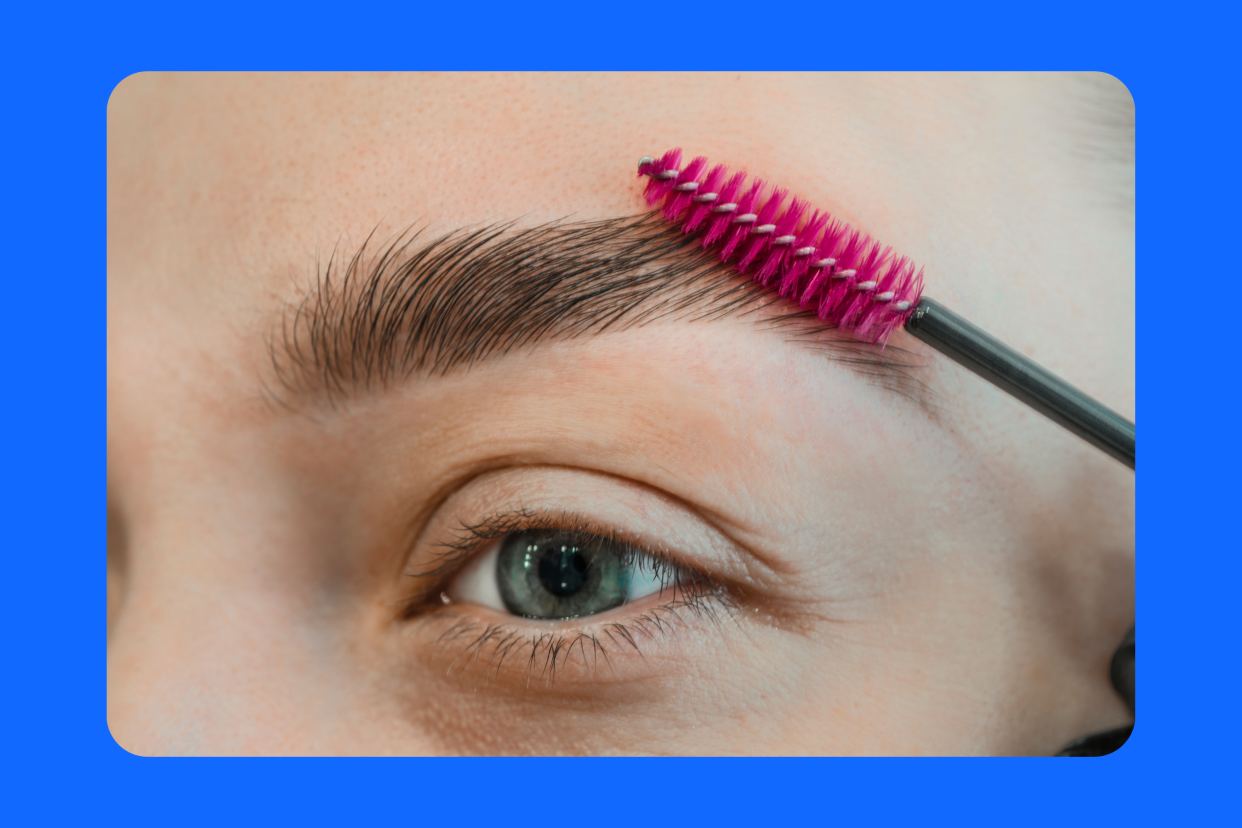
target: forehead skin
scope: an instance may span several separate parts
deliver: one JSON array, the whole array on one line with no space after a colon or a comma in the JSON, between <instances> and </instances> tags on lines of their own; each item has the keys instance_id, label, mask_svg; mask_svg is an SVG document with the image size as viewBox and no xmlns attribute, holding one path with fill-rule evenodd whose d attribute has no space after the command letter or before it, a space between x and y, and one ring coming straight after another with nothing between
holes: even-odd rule
<instances>
[{"instance_id":1,"label":"forehead skin","mask_svg":"<svg viewBox=\"0 0 1242 828\"><path fill-rule=\"evenodd\" d=\"M1048 75L513 75L143 75L124 80L109 103L110 256L131 275L114 288L144 279L143 290L166 288L188 299L244 279L284 294L291 266L301 276L309 259L343 238L358 243L377 225L403 226L416 221L446 228L524 215L531 223L568 216L589 219L636 212L635 157L677 145L783 184L868 231L928 267L928 292L1006 338L1129 417L1133 414L1133 346L1132 228L1111 201L1124 182L1103 180L1097 153L1082 151L1101 129L1091 113L1102 95L1127 95L1113 79Z\"/></svg>"},{"instance_id":2,"label":"forehead skin","mask_svg":"<svg viewBox=\"0 0 1242 828\"><path fill-rule=\"evenodd\" d=\"M129 611L150 626L176 611L142 595L142 584L166 583L178 567L176 551L141 543L180 497L179 531L210 534L213 504L178 494L183 478L208 479L217 472L194 456L226 424L261 432L277 417L262 396L266 334L336 244L349 254L378 226L382 236L419 222L437 230L521 217L522 224L634 214L644 209L634 174L637 158L677 146L788 187L926 266L926 291L1131 419L1134 415L1133 225L1116 195L1129 185L1123 167L1082 148L1102 141L1092 108L1130 106L1127 92L1112 78L1041 75L142 75L123 80L109 102L109 504L128 532ZM963 492L943 502L978 504L976 492L1047 533L1034 544L1042 558L1008 563L1091 623L1057 643L1082 661L1102 659L1132 621L1133 474L959 369L925 354L918 378L934 387L941 416L916 432L932 445L926 453L875 452L897 477L935 476L945 456L961 463ZM128 715L120 696L181 692L152 673L143 646L173 653L175 646L131 621L110 642L110 718L115 732ZM148 753L195 749L190 725L181 725L182 749L131 723L129 747ZM314 751L317 743L273 742L258 736L217 749L261 752ZM1105 692L1093 698L1094 722L1118 717ZM176 708L202 712L201 728L218 712L206 701ZM893 343L924 353L899 332ZM251 558L255 572L271 562Z\"/></svg>"}]
</instances>

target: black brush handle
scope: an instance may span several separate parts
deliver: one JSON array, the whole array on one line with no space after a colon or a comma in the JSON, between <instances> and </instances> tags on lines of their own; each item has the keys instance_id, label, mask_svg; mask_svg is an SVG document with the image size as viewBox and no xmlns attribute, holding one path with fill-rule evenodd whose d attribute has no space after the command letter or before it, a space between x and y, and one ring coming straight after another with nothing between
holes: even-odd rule
<instances>
[{"instance_id":1,"label":"black brush handle","mask_svg":"<svg viewBox=\"0 0 1242 828\"><path fill-rule=\"evenodd\" d=\"M910 334L1007 392L1133 469L1135 465L1135 425L932 299L924 298L918 304L904 326Z\"/></svg>"}]
</instances>

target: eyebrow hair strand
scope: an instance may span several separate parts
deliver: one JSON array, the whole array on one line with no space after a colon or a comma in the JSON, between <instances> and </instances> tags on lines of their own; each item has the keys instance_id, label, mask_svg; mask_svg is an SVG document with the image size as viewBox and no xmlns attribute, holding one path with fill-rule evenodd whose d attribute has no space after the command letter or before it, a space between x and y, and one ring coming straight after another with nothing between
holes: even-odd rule
<instances>
[{"instance_id":1,"label":"eyebrow hair strand","mask_svg":"<svg viewBox=\"0 0 1242 828\"><path fill-rule=\"evenodd\" d=\"M882 349L841 336L824 336L832 327L719 262L701 249L695 234L685 235L649 214L587 221L562 220L516 230L516 220L459 229L426 240L426 230L408 228L372 253L378 226L348 259L343 259L339 240L305 294L285 307L280 324L268 342L270 361L280 386L293 397L326 397L331 401L376 390L418 374L447 375L546 340L570 340L667 320L714 321L750 313L767 326L792 330L792 339L807 342L870 380L928 408L928 388L912 375L912 354L890 344Z\"/></svg>"}]
</instances>

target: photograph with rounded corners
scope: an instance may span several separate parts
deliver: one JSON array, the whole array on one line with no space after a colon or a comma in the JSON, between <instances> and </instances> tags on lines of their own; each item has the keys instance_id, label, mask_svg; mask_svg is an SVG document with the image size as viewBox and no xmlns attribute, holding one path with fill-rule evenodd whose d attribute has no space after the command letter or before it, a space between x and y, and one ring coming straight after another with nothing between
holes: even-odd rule
<instances>
[{"instance_id":1,"label":"photograph with rounded corners","mask_svg":"<svg viewBox=\"0 0 1242 828\"><path fill-rule=\"evenodd\" d=\"M1121 81L1102 73L358 73L136 73L117 85L107 105L107 727L118 745L134 755L463 755L1100 756L1121 748L1134 726L1135 396L1134 102Z\"/></svg>"}]
</instances>

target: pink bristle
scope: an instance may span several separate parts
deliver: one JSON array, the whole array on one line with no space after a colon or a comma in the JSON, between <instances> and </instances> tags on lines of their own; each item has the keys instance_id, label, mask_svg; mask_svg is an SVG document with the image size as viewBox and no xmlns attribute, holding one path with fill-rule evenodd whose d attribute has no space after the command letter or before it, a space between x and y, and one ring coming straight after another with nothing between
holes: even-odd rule
<instances>
[{"instance_id":1,"label":"pink bristle","mask_svg":"<svg viewBox=\"0 0 1242 828\"><path fill-rule=\"evenodd\" d=\"M852 230L834 256L837 260L829 279L828 285L818 306L818 314L822 319L844 320L843 311L847 308L851 297L853 284L857 279L857 264L865 244L865 236L860 231ZM854 276L844 277L840 274L854 270Z\"/></svg>"},{"instance_id":2,"label":"pink bristle","mask_svg":"<svg viewBox=\"0 0 1242 828\"><path fill-rule=\"evenodd\" d=\"M777 213L788 194L787 190L777 186L758 211L758 217L751 228L762 227L773 223ZM756 235L752 229L750 242L740 259L737 266L739 271L745 273L752 263L770 244L775 234L771 233Z\"/></svg>"},{"instance_id":3,"label":"pink bristle","mask_svg":"<svg viewBox=\"0 0 1242 828\"><path fill-rule=\"evenodd\" d=\"M738 202L738 207L732 220L733 227L720 249L719 256L721 260L728 260L738 245L748 237L750 229L753 225L738 225L736 221L738 216L753 213L758 201L760 194L767 184L761 179L754 179L750 187Z\"/></svg>"},{"instance_id":4,"label":"pink bristle","mask_svg":"<svg viewBox=\"0 0 1242 828\"><path fill-rule=\"evenodd\" d=\"M894 329L903 325L921 296L923 273L906 256L894 259L891 249L818 209L807 219L808 202L795 197L782 214L781 209L789 193L779 186L764 198L765 182L753 178L747 188L745 172L730 173L722 164L707 169L707 159L698 156L683 170L678 168L682 152L674 148L657 160L644 159L638 174L651 177L644 194L650 204L663 203L662 212L667 220L680 223L684 233L702 232L702 246L745 273L749 268L753 279L817 313L820 317L873 343L884 343ZM755 234L754 229L771 224L773 231ZM755 220L738 222L738 217L755 214ZM776 239L792 237L792 243L775 244ZM716 199L695 198L713 192ZM661 175L667 171L677 171L676 177Z\"/></svg>"},{"instance_id":5,"label":"pink bristle","mask_svg":"<svg viewBox=\"0 0 1242 828\"><path fill-rule=\"evenodd\" d=\"M853 269L866 245L866 238L862 232L845 226L842 236L832 256L838 260L834 269L839 270Z\"/></svg>"},{"instance_id":6,"label":"pink bristle","mask_svg":"<svg viewBox=\"0 0 1242 828\"><path fill-rule=\"evenodd\" d=\"M816 270L817 271L807 285L798 301L801 306L808 307L815 305L818 310L819 304L819 296L822 290L826 287L830 271L829 267Z\"/></svg>"},{"instance_id":7,"label":"pink bristle","mask_svg":"<svg viewBox=\"0 0 1242 828\"><path fill-rule=\"evenodd\" d=\"M713 213L714 217L707 231L704 235L703 245L705 249L716 241L729 229L733 217L738 214L737 210L728 212ZM746 176L745 172L737 172L732 175L720 191L720 196L716 203L718 205L732 204L745 183Z\"/></svg>"},{"instance_id":8,"label":"pink bristle","mask_svg":"<svg viewBox=\"0 0 1242 828\"><path fill-rule=\"evenodd\" d=\"M885 343L893 330L902 326L913 311L921 296L923 281L923 270L919 269L916 275L914 271L914 263L911 262L899 279L893 302L888 313L873 327L871 334L873 342ZM899 303L905 303L905 310L896 310L892 309Z\"/></svg>"},{"instance_id":9,"label":"pink bristle","mask_svg":"<svg viewBox=\"0 0 1242 828\"><path fill-rule=\"evenodd\" d=\"M821 258L830 257L835 258L843 241L852 231L848 225L839 220L831 220L827 226L818 246L819 250L818 254Z\"/></svg>"},{"instance_id":10,"label":"pink bristle","mask_svg":"<svg viewBox=\"0 0 1242 828\"><path fill-rule=\"evenodd\" d=\"M896 289L895 302L901 302L909 305L912 310L921 297L924 278L924 271L922 267L914 275L914 263L912 262L902 283L903 287Z\"/></svg>"},{"instance_id":11,"label":"pink bristle","mask_svg":"<svg viewBox=\"0 0 1242 828\"><path fill-rule=\"evenodd\" d=\"M860 335L866 336L876 323L888 313L888 302L882 302L877 298L891 291L894 279L900 267L904 267L905 259L900 259L896 262L892 261L893 253L885 247L880 265L873 269L873 276L867 277L877 283L875 287L869 294L861 295L861 300L854 298L854 310L857 314L857 322L853 325ZM874 274L882 274L878 278L874 278Z\"/></svg>"},{"instance_id":12,"label":"pink bristle","mask_svg":"<svg viewBox=\"0 0 1242 828\"><path fill-rule=\"evenodd\" d=\"M885 318L893 313L892 303L897 297L897 290L892 289L898 286L903 273L908 269L910 263L909 259L903 256L896 260L881 280L876 290L876 301L865 311L860 328L870 333L883 323ZM878 298L891 292L894 296L889 302L881 303Z\"/></svg>"},{"instance_id":13,"label":"pink bristle","mask_svg":"<svg viewBox=\"0 0 1242 828\"><path fill-rule=\"evenodd\" d=\"M837 280L829 276L829 282L821 293L816 309L817 316L826 321L840 319L836 311L847 295L850 280Z\"/></svg>"},{"instance_id":14,"label":"pink bristle","mask_svg":"<svg viewBox=\"0 0 1242 828\"><path fill-rule=\"evenodd\" d=\"M874 280L874 276L878 273L880 268L891 258L891 249L884 246L878 241L868 239L870 243L869 251L865 260L855 266L863 280Z\"/></svg>"},{"instance_id":15,"label":"pink bristle","mask_svg":"<svg viewBox=\"0 0 1242 828\"><path fill-rule=\"evenodd\" d=\"M639 175L652 175L644 193L644 197L648 203L653 205L663 200L673 188L675 179L665 179L659 176L660 173L670 170L678 170L681 157L681 150L676 148L667 152L659 159L653 163L641 166L639 170Z\"/></svg>"},{"instance_id":16,"label":"pink bristle","mask_svg":"<svg viewBox=\"0 0 1242 828\"><path fill-rule=\"evenodd\" d=\"M769 285L772 277L779 272L783 273L790 262L793 249L791 245L776 245L775 240L788 235L796 235L795 232L805 213L807 206L805 202L795 197L781 218L775 222L776 228L769 237L769 246L764 260L754 278L765 286Z\"/></svg>"},{"instance_id":17,"label":"pink bristle","mask_svg":"<svg viewBox=\"0 0 1242 828\"><path fill-rule=\"evenodd\" d=\"M900 257L896 261L892 261L886 269L883 276L877 280L877 286L873 294L876 298L863 309L857 327L860 333L864 335L873 329L891 310L889 306L891 300L887 302L882 302L877 298L890 292L895 294L894 287L897 283L901 273L909 265L909 260L905 257Z\"/></svg>"},{"instance_id":18,"label":"pink bristle","mask_svg":"<svg viewBox=\"0 0 1242 828\"><path fill-rule=\"evenodd\" d=\"M716 165L707 175L698 191L694 195L692 202L696 205L691 208L690 213L683 224L683 232L690 233L697 229L701 223L711 215L711 209L719 200L719 188L727 173L727 169L722 165ZM701 201L702 197L710 194L714 194L718 197L711 201Z\"/></svg>"},{"instance_id":19,"label":"pink bristle","mask_svg":"<svg viewBox=\"0 0 1242 828\"><path fill-rule=\"evenodd\" d=\"M858 327L865 309L873 303L874 290L860 291L858 286L873 281L890 255L890 251L878 242L872 241L866 256L855 266L856 275L851 281L851 294L846 297L844 308L838 311L838 315L844 324L851 327Z\"/></svg>"},{"instance_id":20,"label":"pink bristle","mask_svg":"<svg viewBox=\"0 0 1242 828\"><path fill-rule=\"evenodd\" d=\"M815 247L816 239L829 219L826 213L816 210L810 219L798 233L796 239L790 247L790 263L786 269L779 286L780 295L786 297L796 296L803 277L810 269L810 263L819 258L818 252L798 256L797 251L807 247Z\"/></svg>"},{"instance_id":21,"label":"pink bristle","mask_svg":"<svg viewBox=\"0 0 1242 828\"><path fill-rule=\"evenodd\" d=\"M902 325L917 302L921 291L921 271L916 279L914 275L915 264L907 257L903 256L893 263L881 285L880 293L892 293L893 297L891 301L875 308L866 319L868 337L874 342L886 342L893 328ZM906 311L896 310L897 303L908 300L913 287L913 300Z\"/></svg>"},{"instance_id":22,"label":"pink bristle","mask_svg":"<svg viewBox=\"0 0 1242 828\"><path fill-rule=\"evenodd\" d=\"M853 231L850 240L842 254L838 264L838 269L850 269L858 272L874 245L869 236L861 231Z\"/></svg>"},{"instance_id":23,"label":"pink bristle","mask_svg":"<svg viewBox=\"0 0 1242 828\"><path fill-rule=\"evenodd\" d=\"M697 157L689 163L676 179L671 195L666 202L663 212L666 219L670 221L675 221L685 208L692 203L692 199L697 191L679 191L678 187L690 183L697 183L703 169L707 164L707 158Z\"/></svg>"}]
</instances>

